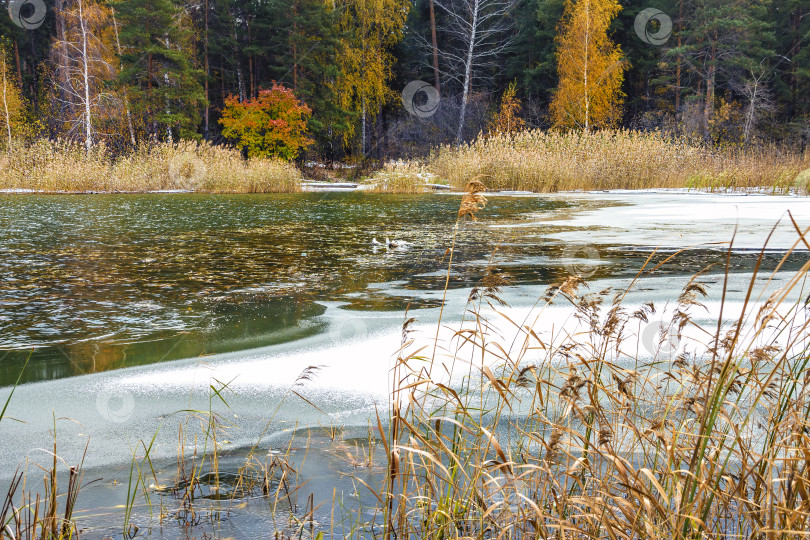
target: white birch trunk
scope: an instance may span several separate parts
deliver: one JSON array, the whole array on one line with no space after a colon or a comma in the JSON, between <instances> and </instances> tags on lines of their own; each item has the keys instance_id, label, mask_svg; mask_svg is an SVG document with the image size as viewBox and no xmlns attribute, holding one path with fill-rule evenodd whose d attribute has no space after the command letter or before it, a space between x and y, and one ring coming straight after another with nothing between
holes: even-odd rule
<instances>
[{"instance_id":1,"label":"white birch trunk","mask_svg":"<svg viewBox=\"0 0 810 540\"><path fill-rule=\"evenodd\" d=\"M481 0L474 0L469 40L464 68L463 87L462 97L457 134L457 144L461 144L466 116L466 111L471 82L472 68L473 58L478 28L478 21L480 5Z\"/></svg>"},{"instance_id":2,"label":"white birch trunk","mask_svg":"<svg viewBox=\"0 0 810 540\"><path fill-rule=\"evenodd\" d=\"M12 136L10 124L10 113L8 105L7 90L7 67L5 58L5 54L2 59L2 69L3 83L2 92L4 109L8 140L8 146L7 150L11 153L12 140Z\"/></svg>"},{"instance_id":3,"label":"white birch trunk","mask_svg":"<svg viewBox=\"0 0 810 540\"><path fill-rule=\"evenodd\" d=\"M85 142L86 150L90 151L93 145L93 134L91 110L90 88L90 78L87 47L88 35L86 26L86 22L83 15L83 0L78 0L79 18L80 28L82 39L82 74L84 89L84 112Z\"/></svg>"}]
</instances>

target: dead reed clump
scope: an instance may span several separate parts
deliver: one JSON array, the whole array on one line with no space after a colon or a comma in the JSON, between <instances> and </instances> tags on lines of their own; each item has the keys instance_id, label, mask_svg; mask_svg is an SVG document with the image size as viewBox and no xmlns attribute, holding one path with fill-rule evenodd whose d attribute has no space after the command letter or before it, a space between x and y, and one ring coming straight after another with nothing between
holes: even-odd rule
<instances>
[{"instance_id":1,"label":"dead reed clump","mask_svg":"<svg viewBox=\"0 0 810 540\"><path fill-rule=\"evenodd\" d=\"M368 181L372 187L371 191L379 193L398 193L402 194L423 193L427 190L429 185L437 183L435 175L422 164L415 162L389 162L384 165L382 169L376 172Z\"/></svg>"},{"instance_id":2,"label":"dead reed clump","mask_svg":"<svg viewBox=\"0 0 810 540\"><path fill-rule=\"evenodd\" d=\"M688 282L670 309L623 305L626 291L582 292L584 283L576 275L552 288L524 321L510 319L497 295L505 282L490 271L468 300L463 323L447 338L431 337L426 347L413 336L409 317L392 374L391 410L385 448L389 457L386 483L379 493L384 538L567 538L600 539L792 538L805 536L810 527L810 360L806 280L809 262L784 287L762 302L756 302L758 277L755 273L740 316L701 326L694 313L707 320L702 298L712 293L698 275ZM538 326L552 303L570 306L572 326L545 333ZM652 339L645 338L649 324L657 325ZM679 337L679 351L672 350L672 335Z\"/></svg>"},{"instance_id":3,"label":"dead reed clump","mask_svg":"<svg viewBox=\"0 0 810 540\"><path fill-rule=\"evenodd\" d=\"M167 190L210 192L291 192L300 190L301 173L292 163L276 159L257 159L243 160L239 151L235 149L188 141L141 145L131 153L123 156L114 156L102 145L95 146L89 153L83 146L71 142L40 139L29 145L17 144L0 159L0 189L34 191L50 193L65 192L140 192Z\"/></svg>"},{"instance_id":4,"label":"dead reed clump","mask_svg":"<svg viewBox=\"0 0 810 540\"><path fill-rule=\"evenodd\" d=\"M776 147L710 149L657 133L644 133L635 131L549 132L537 130L529 130L514 134L482 136L466 145L440 147L433 153L429 165L430 170L456 187L462 187L466 179L481 174L488 175L492 189L546 192L581 190L682 188L714 190L766 189L775 192L806 192L806 182L796 180L800 173L810 167L810 153L798 154Z\"/></svg>"}]
</instances>

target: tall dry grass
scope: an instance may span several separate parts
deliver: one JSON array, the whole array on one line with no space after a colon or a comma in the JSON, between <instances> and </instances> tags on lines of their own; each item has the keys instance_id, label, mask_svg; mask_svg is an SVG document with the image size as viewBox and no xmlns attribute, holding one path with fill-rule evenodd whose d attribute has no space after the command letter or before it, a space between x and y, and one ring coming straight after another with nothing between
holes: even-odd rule
<instances>
[{"instance_id":1,"label":"tall dry grass","mask_svg":"<svg viewBox=\"0 0 810 540\"><path fill-rule=\"evenodd\" d=\"M423 193L433 190L438 182L436 176L423 164L415 162L388 162L369 179L373 192L382 193Z\"/></svg>"},{"instance_id":2,"label":"tall dry grass","mask_svg":"<svg viewBox=\"0 0 810 540\"><path fill-rule=\"evenodd\" d=\"M300 190L301 173L293 164L277 159L259 159L243 160L239 151L234 149L187 141L174 144L165 143L141 146L131 154L119 157L111 155L104 146L98 146L89 153L80 145L68 142L40 139L30 145L16 144L10 151L0 153L0 190L30 190L48 192L140 192L164 190L183 190L205 192L291 192Z\"/></svg>"},{"instance_id":3,"label":"tall dry grass","mask_svg":"<svg viewBox=\"0 0 810 540\"><path fill-rule=\"evenodd\" d=\"M810 167L810 151L801 156L776 147L711 149L692 144L685 140L676 140L658 133L643 133L634 131L556 132L531 130L512 135L483 136L461 147L444 146L436 150L431 157L429 167L440 178L448 180L461 189L468 178L487 174L490 188L542 192L581 190L673 188L728 189L766 188L780 192L795 190L807 192L807 181L796 178Z\"/></svg>"},{"instance_id":4,"label":"tall dry grass","mask_svg":"<svg viewBox=\"0 0 810 540\"><path fill-rule=\"evenodd\" d=\"M757 271L751 278L741 315L705 326L697 321L707 313L702 302L707 290L699 273L685 286L647 354L640 354L636 338L654 318L662 317L661 305L624 306L625 290L585 293L585 282L577 275L549 288L532 313L522 320L508 318L500 294L507 279L491 270L469 294L464 321L449 341L418 347L411 333L413 318L406 321L393 374L390 420L385 446L388 457L387 483L380 493L384 538L519 538L598 539L801 538L810 532L810 354L806 281L810 261L780 289L760 300ZM576 333L560 327L554 336L534 331L552 304L565 304L580 324ZM459 216L474 214L483 206L479 193L470 190ZM686 351L673 355L670 336L690 341ZM648 260L633 284L638 287L654 269ZM808 244L800 231L796 246ZM724 284L722 313L726 312Z\"/></svg>"}]
</instances>

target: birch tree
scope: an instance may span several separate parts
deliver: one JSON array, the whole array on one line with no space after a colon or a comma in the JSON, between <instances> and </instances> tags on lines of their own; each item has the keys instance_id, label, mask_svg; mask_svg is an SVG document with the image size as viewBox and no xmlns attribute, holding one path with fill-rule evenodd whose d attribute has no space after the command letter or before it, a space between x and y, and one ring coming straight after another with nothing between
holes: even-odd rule
<instances>
[{"instance_id":1,"label":"birch tree","mask_svg":"<svg viewBox=\"0 0 810 540\"><path fill-rule=\"evenodd\" d=\"M558 65L559 85L551 102L550 111L555 127L589 130L593 128L614 126L620 119L623 96L621 89L625 67L620 47L612 42L607 33L611 22L622 9L616 0L567 0L565 12L558 36Z\"/></svg>"},{"instance_id":2,"label":"birch tree","mask_svg":"<svg viewBox=\"0 0 810 540\"><path fill-rule=\"evenodd\" d=\"M13 143L14 132L22 125L23 102L20 91L12 74L11 67L7 61L7 57L5 49L0 45L0 128L3 131L1 135L7 142L6 148L10 151Z\"/></svg>"},{"instance_id":3,"label":"birch tree","mask_svg":"<svg viewBox=\"0 0 810 540\"><path fill-rule=\"evenodd\" d=\"M62 110L73 111L74 115L68 114L63 120L67 125L69 134L75 134L84 141L85 148L89 151L97 142L97 116L107 115L109 111L101 111L107 101L108 109L114 108L112 95L104 91L105 84L114 79L116 74L111 62L115 54L107 45L110 41L108 11L91 0L75 0L73 9L63 11L63 17L68 21L64 40L57 44L63 71L57 80L60 86L58 94L60 100L66 101Z\"/></svg>"},{"instance_id":4,"label":"birch tree","mask_svg":"<svg viewBox=\"0 0 810 540\"><path fill-rule=\"evenodd\" d=\"M341 107L348 110L359 110L361 126L361 155L366 156L367 124L367 116L376 114L393 94L387 83L393 76L392 68L395 61L391 48L401 39L409 4L402 0L348 0L341 19L341 28L344 36L338 57L340 72L335 88Z\"/></svg>"},{"instance_id":5,"label":"birch tree","mask_svg":"<svg viewBox=\"0 0 810 540\"><path fill-rule=\"evenodd\" d=\"M510 14L514 6L514 0L434 0L435 5L443 15L439 27L447 45L439 51L445 67L445 78L457 83L462 91L456 133L457 144L463 140L468 101L471 92L477 83L481 72L487 69L499 69L499 62L512 41L509 32L513 25Z\"/></svg>"}]
</instances>

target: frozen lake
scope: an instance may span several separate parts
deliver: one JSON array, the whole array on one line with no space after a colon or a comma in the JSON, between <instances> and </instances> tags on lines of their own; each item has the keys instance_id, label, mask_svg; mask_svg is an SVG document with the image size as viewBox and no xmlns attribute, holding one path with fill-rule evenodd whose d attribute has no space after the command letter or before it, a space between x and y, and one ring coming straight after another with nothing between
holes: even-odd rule
<instances>
[{"instance_id":1,"label":"frozen lake","mask_svg":"<svg viewBox=\"0 0 810 540\"><path fill-rule=\"evenodd\" d=\"M58 453L68 464L78 463L88 443L85 478L105 478L82 494L81 508L122 505L128 466L141 441L155 439L151 456L169 472L177 450L179 410L209 410L211 389L226 383L228 407L217 408L232 424L222 448L235 454L259 441L273 448L287 444L298 429L339 427L360 434L388 404L391 362L398 348L407 307L417 320L417 339L429 344L435 333L447 270L442 260L450 246L459 195L392 196L355 193L208 197L184 194L54 197L31 195L0 195L3 280L0 289L3 400L29 354L29 363L0 428L0 486L26 461L48 463L55 417ZM623 305L630 307L653 301L663 314L693 274L716 263L703 279L709 286L704 321L718 317L727 249L734 236L727 288L726 316L739 312L760 251L768 242L757 285L766 294L779 288L807 261L808 249L799 239L788 211L801 229L810 228L810 198L755 195L717 195L682 192L617 192L540 195L491 195L477 222L460 227L442 322L451 327L460 323L470 291L490 266L510 276L503 311L511 320L528 322L539 335L577 326L570 307L555 305L536 318L532 310L549 285L573 273L585 276L591 291L627 288L648 259L662 267L633 286ZM313 378L297 390L309 403L289 393L298 376L310 366L319 366ZM388 249L370 243L388 236L412 243L408 248ZM645 355L645 329L638 328L638 349ZM770 275L787 254L781 272ZM324 486L340 483L333 474ZM303 450L306 439L292 442Z\"/></svg>"}]
</instances>

